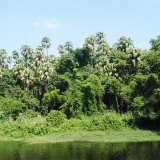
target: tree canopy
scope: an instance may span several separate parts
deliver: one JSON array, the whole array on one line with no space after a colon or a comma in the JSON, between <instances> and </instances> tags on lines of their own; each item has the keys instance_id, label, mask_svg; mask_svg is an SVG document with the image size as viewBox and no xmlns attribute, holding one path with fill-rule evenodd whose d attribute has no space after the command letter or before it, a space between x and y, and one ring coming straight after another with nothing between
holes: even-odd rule
<instances>
[{"instance_id":1,"label":"tree canopy","mask_svg":"<svg viewBox=\"0 0 160 160\"><path fill-rule=\"evenodd\" d=\"M155 39L150 39L151 47L149 50L143 50L134 46L132 39L124 36L120 37L111 48L108 43L103 32L97 32L96 34L90 36L85 39L83 47L74 49L71 41L67 41L65 44L60 44L58 47L59 57L55 57L54 55L48 53L48 49L51 45L51 41L49 37L42 38L42 45L39 45L35 50L27 45L20 46L20 50L15 50L12 52L12 56L8 56L5 49L0 49L0 96L5 98L1 100L4 101L8 98L8 103L12 102L16 105L13 108L17 105L23 104L21 109L33 109L43 114L47 114L54 110L59 110L65 113L67 117L75 117L81 114L89 115L107 110L114 110L119 114L127 112L131 112L140 116L150 116L154 114L160 117L160 44L160 35ZM43 47L47 52L46 56ZM15 114L19 112L18 110Z\"/></svg>"}]
</instances>

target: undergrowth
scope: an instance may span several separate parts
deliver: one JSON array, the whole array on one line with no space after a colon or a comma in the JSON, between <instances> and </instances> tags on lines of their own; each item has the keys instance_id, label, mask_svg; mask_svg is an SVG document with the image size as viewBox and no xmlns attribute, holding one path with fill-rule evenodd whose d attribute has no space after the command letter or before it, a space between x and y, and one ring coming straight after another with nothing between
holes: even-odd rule
<instances>
[{"instance_id":1,"label":"undergrowth","mask_svg":"<svg viewBox=\"0 0 160 160\"><path fill-rule=\"evenodd\" d=\"M34 113L36 112L29 110L23 114L19 115L16 120L9 116L6 120L2 119L0 121L0 136L6 136L16 138L31 137L35 135L43 135L50 134L55 132L76 131L98 131L117 130L121 130L125 128L135 127L134 126L134 121L135 123L134 116L131 114L123 114L121 115L114 112L109 112L109 111L102 114L98 114L90 116L84 116L84 115L77 118L75 118L67 119L65 115L62 112L58 111L51 111L46 117L42 116L38 113Z\"/></svg>"}]
</instances>

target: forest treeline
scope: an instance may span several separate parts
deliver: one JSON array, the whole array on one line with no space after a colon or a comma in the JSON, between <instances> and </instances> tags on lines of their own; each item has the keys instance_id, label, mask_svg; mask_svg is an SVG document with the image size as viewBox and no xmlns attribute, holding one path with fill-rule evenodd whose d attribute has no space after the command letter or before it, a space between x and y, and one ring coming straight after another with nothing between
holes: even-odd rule
<instances>
[{"instance_id":1,"label":"forest treeline","mask_svg":"<svg viewBox=\"0 0 160 160\"><path fill-rule=\"evenodd\" d=\"M47 36L43 38L40 45L34 50L29 46L25 45L21 46L20 50L15 50L12 52L12 56L8 56L5 49L0 49L0 118L3 119L10 116L15 119L21 114L29 110L33 110L40 113L42 115L46 116L53 110L60 111L65 114L68 118L75 118L81 115L85 115L89 116L96 113L102 113L109 109L119 114L131 113L137 117L144 117L148 119L160 119L160 36L150 40L151 46L150 50L143 50L134 46L133 41L129 38L121 36L113 46L109 46L103 32L99 32L94 35L87 37L82 48L74 49L72 42L68 41L63 45L62 44L58 46L59 58L49 53L49 49L51 42Z\"/></svg>"}]
</instances>

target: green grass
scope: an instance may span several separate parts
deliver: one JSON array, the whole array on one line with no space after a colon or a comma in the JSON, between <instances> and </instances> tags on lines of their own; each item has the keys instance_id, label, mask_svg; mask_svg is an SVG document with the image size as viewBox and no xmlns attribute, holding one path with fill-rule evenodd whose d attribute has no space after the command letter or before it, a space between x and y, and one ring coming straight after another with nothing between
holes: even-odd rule
<instances>
[{"instance_id":1,"label":"green grass","mask_svg":"<svg viewBox=\"0 0 160 160\"><path fill-rule=\"evenodd\" d=\"M140 129L135 130L131 129L123 129L125 130L117 131L85 131L67 132L54 133L49 135L43 136L35 136L32 138L27 139L25 140L32 143L43 142L47 142L52 143L61 142L78 141L82 141L103 142L128 142L153 141L160 141L160 131L138 130Z\"/></svg>"}]
</instances>

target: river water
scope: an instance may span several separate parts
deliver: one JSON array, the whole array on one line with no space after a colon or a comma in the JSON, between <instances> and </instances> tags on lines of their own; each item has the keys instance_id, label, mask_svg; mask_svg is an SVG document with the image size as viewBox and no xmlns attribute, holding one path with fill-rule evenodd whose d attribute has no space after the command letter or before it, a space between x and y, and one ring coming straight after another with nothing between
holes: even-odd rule
<instances>
[{"instance_id":1,"label":"river water","mask_svg":"<svg viewBox=\"0 0 160 160\"><path fill-rule=\"evenodd\" d=\"M37 143L33 144L24 142L6 141L1 141L0 144L0 160L160 160L160 142L128 142L116 143L84 142L74 142L52 143Z\"/></svg>"}]
</instances>

